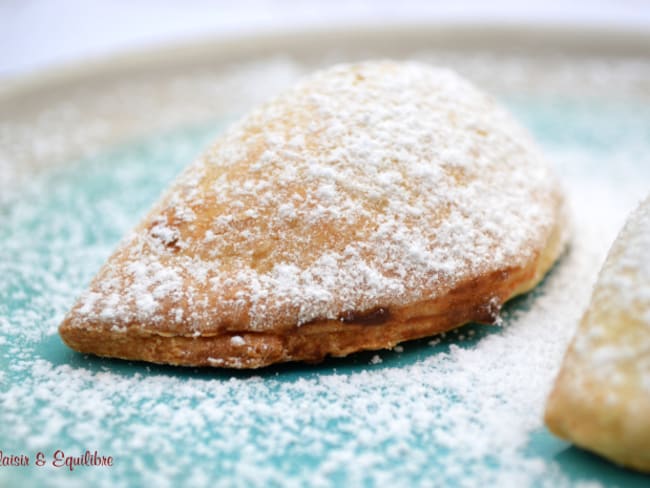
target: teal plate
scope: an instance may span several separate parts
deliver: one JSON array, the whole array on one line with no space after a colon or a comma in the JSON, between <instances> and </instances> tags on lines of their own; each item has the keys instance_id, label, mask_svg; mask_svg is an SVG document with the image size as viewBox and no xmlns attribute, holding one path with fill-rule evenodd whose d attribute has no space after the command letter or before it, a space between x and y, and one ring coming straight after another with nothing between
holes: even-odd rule
<instances>
[{"instance_id":1,"label":"teal plate","mask_svg":"<svg viewBox=\"0 0 650 488\"><path fill-rule=\"evenodd\" d=\"M553 437L541 423L544 400L607 246L627 212L647 189L650 178L650 112L628 100L557 96L544 98L513 94L501 98L531 130L555 164L570 197L576 225L574 243L536 291L510 302L502 312L503 324L497 327L470 325L441 337L411 342L389 351L362 353L313 365L288 364L251 372L171 367L91 357L68 350L55 331L59 321L127 230L135 224L179 171L223 129L232 118L179 127L111 147L40 173L9 197L0 209L0 446L0 486L387 486L570 486L585 482L613 486L648 487L650 478L616 466ZM111 465L77 464L86 451L111 460Z\"/></svg>"}]
</instances>

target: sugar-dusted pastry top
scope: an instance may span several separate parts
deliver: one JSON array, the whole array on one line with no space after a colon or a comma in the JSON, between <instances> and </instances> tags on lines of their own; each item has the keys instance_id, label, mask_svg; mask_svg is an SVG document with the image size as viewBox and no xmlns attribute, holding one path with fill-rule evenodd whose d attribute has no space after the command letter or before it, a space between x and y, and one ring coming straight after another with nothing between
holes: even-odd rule
<instances>
[{"instance_id":1,"label":"sugar-dusted pastry top","mask_svg":"<svg viewBox=\"0 0 650 488\"><path fill-rule=\"evenodd\" d=\"M630 383L643 390L650 408L650 196L632 214L612 246L594 288L591 303L573 343L569 359L578 366L571 372L574 377L573 386L580 390L591 383L591 378L602 378L604 385ZM625 402L627 398L619 396L620 391L612 387L608 392L609 403ZM624 370L626 377L620 376Z\"/></svg>"},{"instance_id":2,"label":"sugar-dusted pastry top","mask_svg":"<svg viewBox=\"0 0 650 488\"><path fill-rule=\"evenodd\" d=\"M632 214L612 246L595 285L591 301L567 353L546 409L546 423L553 432L586 448L599 453L618 463L650 473L650 196Z\"/></svg>"},{"instance_id":3,"label":"sugar-dusted pastry top","mask_svg":"<svg viewBox=\"0 0 650 488\"><path fill-rule=\"evenodd\" d=\"M418 64L385 61L339 66L317 73L236 123L204 154L191 164L138 228L126 238L69 315L68 326L110 327L115 332L146 323L148 332L208 336L227 331L276 331L322 319L342 319L349 313L410 304L444 295L456 285L499 270L518 268L539 256L556 222L561 198L549 168L528 135L495 101L449 70Z\"/></svg>"},{"instance_id":4,"label":"sugar-dusted pastry top","mask_svg":"<svg viewBox=\"0 0 650 488\"><path fill-rule=\"evenodd\" d=\"M632 214L612 246L594 288L591 306L585 318L586 323L576 336L573 345L573 352L582 364L578 373L601 377L615 383L622 370L631 375L626 381L630 381L643 390L650 409L650 195ZM611 402L626 400L616 398L616 389L610 391ZM583 383L576 381L576 387L580 387ZM647 444L650 450L650 436ZM650 414L648 422L650 427Z\"/></svg>"}]
</instances>

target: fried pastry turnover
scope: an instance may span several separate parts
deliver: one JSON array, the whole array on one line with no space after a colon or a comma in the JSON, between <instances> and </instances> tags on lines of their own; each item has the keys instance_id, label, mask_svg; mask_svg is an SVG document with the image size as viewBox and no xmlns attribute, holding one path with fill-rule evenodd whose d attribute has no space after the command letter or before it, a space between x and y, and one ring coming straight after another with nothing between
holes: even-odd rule
<instances>
[{"instance_id":1,"label":"fried pastry turnover","mask_svg":"<svg viewBox=\"0 0 650 488\"><path fill-rule=\"evenodd\" d=\"M453 72L417 63L381 61L336 66L308 77L281 96L260 107L227 130L200 158L189 166L130 235L125 238L65 318L59 331L66 344L81 352L121 358L184 365L254 368L285 361L319 361L329 355L343 356L356 351L389 348L403 341L443 332L469 322L494 323L504 301L535 286L557 258L565 242L562 195L548 165L527 133L492 99Z\"/></svg>"},{"instance_id":2,"label":"fried pastry turnover","mask_svg":"<svg viewBox=\"0 0 650 488\"><path fill-rule=\"evenodd\" d=\"M595 285L591 301L568 350L546 408L545 421L550 430L559 436L620 464L650 473L650 196L631 216L612 246Z\"/></svg>"}]
</instances>

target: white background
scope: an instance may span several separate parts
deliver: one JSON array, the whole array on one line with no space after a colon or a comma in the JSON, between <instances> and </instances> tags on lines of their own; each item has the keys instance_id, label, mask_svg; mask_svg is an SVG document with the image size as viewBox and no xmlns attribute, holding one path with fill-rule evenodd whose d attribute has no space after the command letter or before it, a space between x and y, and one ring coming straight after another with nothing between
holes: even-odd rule
<instances>
[{"instance_id":1,"label":"white background","mask_svg":"<svg viewBox=\"0 0 650 488\"><path fill-rule=\"evenodd\" d=\"M396 22L478 22L564 24L622 27L633 29L650 30L650 0L564 0L528 1L500 0L482 1L474 0L428 1L402 0L350 1L244 0L239 1L203 0L0 0L0 77L17 76L43 68L119 51L194 38L245 35L250 33L315 27L342 26Z\"/></svg>"}]
</instances>

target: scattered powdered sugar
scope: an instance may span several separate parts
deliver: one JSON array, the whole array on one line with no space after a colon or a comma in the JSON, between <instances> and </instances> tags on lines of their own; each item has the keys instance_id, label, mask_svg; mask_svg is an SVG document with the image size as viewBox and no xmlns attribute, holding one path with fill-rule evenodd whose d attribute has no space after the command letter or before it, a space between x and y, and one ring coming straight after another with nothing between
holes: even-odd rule
<instances>
[{"instance_id":1,"label":"scattered powdered sugar","mask_svg":"<svg viewBox=\"0 0 650 488\"><path fill-rule=\"evenodd\" d=\"M317 365L292 365L250 373L170 368L83 357L64 348L56 334L56 325L119 239L179 169L212 138L210 129L194 136L170 134L97 161L87 161L58 176L35 177L24 189L24 197L2 208L0 276L0 450L33 455L61 449L72 455L95 449L116 459L113 468L80 468L70 472L49 467L0 468L0 484L8 486L198 486L306 486L372 485L423 486L552 486L598 485L596 461L578 458L542 430L542 409L565 349L590 297L591 288L609 247L628 214L647 192L650 174L647 114L641 118L632 108L611 109L589 99L588 110L568 103L540 107L535 96L524 103L517 100L511 105L536 134L563 181L574 223L570 248L544 282L531 294L506 307L501 328L472 326L425 341L403 344L400 350L368 354ZM155 290L165 294L178 277L157 267L135 268L131 272L153 282L152 301L142 303L143 313L155 305ZM279 212L290 220L301 208L288 198ZM603 143L599 135L609 130L612 119L623 129ZM411 259L416 262L427 250L414 240ZM399 187L399 176L387 174L380 185ZM577 61L571 65L577 76L587 76L589 71ZM323 198L336 198L330 186L318 184ZM314 166L312 175L320 184L324 169ZM278 276L292 276L292 267L276 269ZM119 299L107 298L108 309L120 307ZM487 65L493 74L499 67L491 57ZM177 308L172 320L184 321L184 314ZM182 211L178 217L192 222L192 213ZM540 437L553 448L543 448L535 441ZM161 230L170 245L176 237ZM249 191L265 192L252 182ZM252 78L249 85L259 86L259 78ZM220 239L216 231L205 238Z\"/></svg>"},{"instance_id":2,"label":"scattered powdered sugar","mask_svg":"<svg viewBox=\"0 0 650 488\"><path fill-rule=\"evenodd\" d=\"M618 385L622 391L629 391L623 385L630 381L650 392L650 358L648 354L650 347L650 195L631 215L613 244L595 285L589 312L576 335L573 347L574 357L569 365L576 389L580 389L590 381L585 378L596 378L613 386L610 391L611 401L620 401Z\"/></svg>"},{"instance_id":3,"label":"scattered powdered sugar","mask_svg":"<svg viewBox=\"0 0 650 488\"><path fill-rule=\"evenodd\" d=\"M548 165L528 135L496 102L451 71L416 63L384 62L341 65L316 73L234 125L181 176L139 229L124 241L117 254L75 306L69 325L85 327L90 323L135 324L152 332L186 334L188 330L210 334L229 328L239 331L272 331L320 319L337 319L347 312L411 304L440 297L455 286L498 271L526 266L543 248L558 217L558 185ZM177 323L169 311L186 306L192 310Z\"/></svg>"},{"instance_id":4,"label":"scattered powdered sugar","mask_svg":"<svg viewBox=\"0 0 650 488\"><path fill-rule=\"evenodd\" d=\"M455 334L449 334L444 348L420 351L421 359L397 364L383 353L371 357L372 370L365 367L346 368L341 375L329 366L315 374L304 368L283 378L262 373L262 377L210 378L210 374L151 374L92 371L80 364L72 366L36 359L21 367L29 374L23 383L9 383L2 397L3 421L30 451L49 449L55 439L65 438L69 450L98 445L117 458L112 473L85 470L82 476L96 482L133 477L171 487L182 478L193 486L207 486L208 479L192 473L199 461L210 459L211 466L197 470L259 486L296 482L327 486L345 478L349 483L421 483L513 486L528 485L534 479L553 487L568 483L544 458L524 455L531 431L540 428L542 409L550 381L586 300L600 254L579 239L536 296L527 299L528 304L513 311L502 332L485 335L471 347L454 345ZM24 417L25 410L38 412L35 418ZM414 348L423 346L406 345L404 355Z\"/></svg>"},{"instance_id":5,"label":"scattered powdered sugar","mask_svg":"<svg viewBox=\"0 0 650 488\"><path fill-rule=\"evenodd\" d=\"M595 299L602 300L614 301L624 310L641 312L640 321L650 327L650 195L632 214L612 247L609 257L598 280Z\"/></svg>"},{"instance_id":6,"label":"scattered powdered sugar","mask_svg":"<svg viewBox=\"0 0 650 488\"><path fill-rule=\"evenodd\" d=\"M230 341L232 345L238 346L242 346L246 344L245 340L240 336L232 336Z\"/></svg>"}]
</instances>

